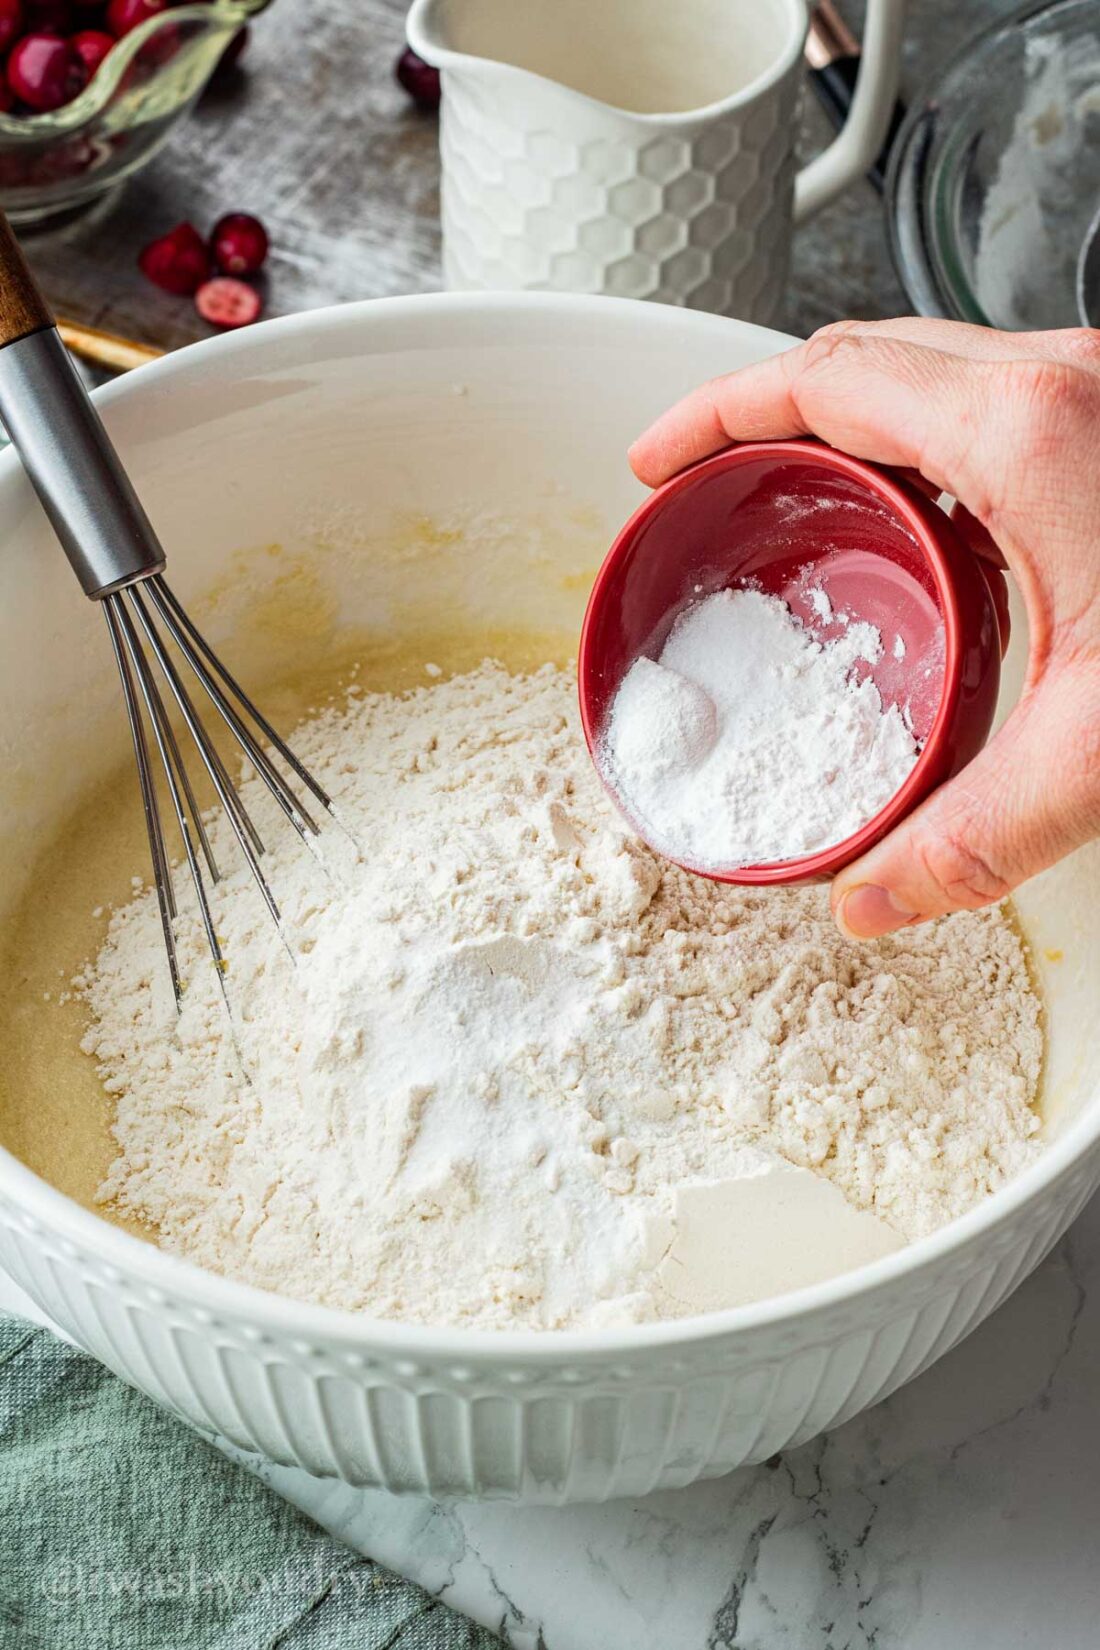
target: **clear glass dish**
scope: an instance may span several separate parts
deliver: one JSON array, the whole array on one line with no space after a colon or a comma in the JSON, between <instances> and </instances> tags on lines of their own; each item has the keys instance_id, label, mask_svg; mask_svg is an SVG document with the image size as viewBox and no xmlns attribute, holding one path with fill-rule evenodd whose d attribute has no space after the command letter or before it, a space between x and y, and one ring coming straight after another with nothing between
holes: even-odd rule
<instances>
[{"instance_id":1,"label":"clear glass dish","mask_svg":"<svg viewBox=\"0 0 1100 1650\"><path fill-rule=\"evenodd\" d=\"M919 312L1016 330L1077 325L1076 267L1084 238L1100 204L1100 0L1046 0L1028 5L975 38L912 105L894 148L887 184L888 216L895 260L908 296Z\"/></svg>"},{"instance_id":2,"label":"clear glass dish","mask_svg":"<svg viewBox=\"0 0 1100 1650\"><path fill-rule=\"evenodd\" d=\"M204 88L234 33L270 0L207 0L168 9L118 40L81 95L54 112L28 116L0 113L0 206L15 223L37 221L91 201L145 164L161 146L175 121L189 109Z\"/></svg>"}]
</instances>

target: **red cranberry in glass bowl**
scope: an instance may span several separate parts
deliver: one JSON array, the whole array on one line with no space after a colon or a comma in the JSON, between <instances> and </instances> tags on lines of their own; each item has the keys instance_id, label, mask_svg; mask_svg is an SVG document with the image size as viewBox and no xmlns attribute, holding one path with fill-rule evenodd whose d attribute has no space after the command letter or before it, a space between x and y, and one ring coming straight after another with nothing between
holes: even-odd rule
<instances>
[{"instance_id":1,"label":"red cranberry in glass bowl","mask_svg":"<svg viewBox=\"0 0 1100 1650\"><path fill-rule=\"evenodd\" d=\"M78 95L87 83L88 71L81 57L66 40L54 35L39 33L25 35L14 44L8 59L6 69L8 86L16 98L35 112L46 112L58 109Z\"/></svg>"},{"instance_id":2,"label":"red cranberry in glass bowl","mask_svg":"<svg viewBox=\"0 0 1100 1650\"><path fill-rule=\"evenodd\" d=\"M106 13L106 26L119 38L167 9L167 0L110 0Z\"/></svg>"},{"instance_id":3,"label":"red cranberry in glass bowl","mask_svg":"<svg viewBox=\"0 0 1100 1650\"><path fill-rule=\"evenodd\" d=\"M24 16L22 0L0 0L0 52L5 51L24 30Z\"/></svg>"},{"instance_id":4,"label":"red cranberry in glass bowl","mask_svg":"<svg viewBox=\"0 0 1100 1650\"><path fill-rule=\"evenodd\" d=\"M93 29L80 30L70 37L69 44L81 59L90 78L95 73L116 42L113 36L101 30Z\"/></svg>"},{"instance_id":5,"label":"red cranberry in glass bowl","mask_svg":"<svg viewBox=\"0 0 1100 1650\"><path fill-rule=\"evenodd\" d=\"M208 0L200 5L173 0L0 0L0 206L15 224L41 221L89 202L137 170L156 152L172 123L186 114L202 86L213 76L225 50L244 27L271 0ZM41 65L24 62L26 35L55 38L51 56L42 60L47 72L33 73ZM31 78L45 81L44 89L25 94ZM68 59L57 50L59 44L70 51Z\"/></svg>"}]
</instances>

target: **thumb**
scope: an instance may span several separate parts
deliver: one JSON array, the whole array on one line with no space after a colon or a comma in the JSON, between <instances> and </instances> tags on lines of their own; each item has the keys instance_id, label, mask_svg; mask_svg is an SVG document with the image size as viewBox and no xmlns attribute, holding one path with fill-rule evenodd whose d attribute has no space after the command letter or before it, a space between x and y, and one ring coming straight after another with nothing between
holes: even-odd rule
<instances>
[{"instance_id":1,"label":"thumb","mask_svg":"<svg viewBox=\"0 0 1100 1650\"><path fill-rule=\"evenodd\" d=\"M939 789L884 840L836 876L830 901L840 930L851 939L871 939L915 923L963 909L976 909L1001 899L1024 881L1096 835L1100 828L1100 677L1094 662L1086 661L1046 675L1021 701L996 737L962 773Z\"/></svg>"}]
</instances>

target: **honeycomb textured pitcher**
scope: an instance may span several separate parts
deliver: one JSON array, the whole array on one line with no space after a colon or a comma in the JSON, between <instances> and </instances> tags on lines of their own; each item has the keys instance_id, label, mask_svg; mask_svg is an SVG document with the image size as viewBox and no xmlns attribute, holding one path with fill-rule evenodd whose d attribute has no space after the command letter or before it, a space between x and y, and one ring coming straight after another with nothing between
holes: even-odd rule
<instances>
[{"instance_id":1,"label":"honeycomb textured pitcher","mask_svg":"<svg viewBox=\"0 0 1100 1650\"><path fill-rule=\"evenodd\" d=\"M777 315L786 284L792 226L833 198L870 166L884 137L896 91L904 0L869 0L861 74L847 125L833 143L796 175L794 152L808 12L802 0L523 0L415 0L407 20L410 45L442 72L441 155L445 281L451 289L554 289L652 299L768 323Z\"/></svg>"}]
</instances>

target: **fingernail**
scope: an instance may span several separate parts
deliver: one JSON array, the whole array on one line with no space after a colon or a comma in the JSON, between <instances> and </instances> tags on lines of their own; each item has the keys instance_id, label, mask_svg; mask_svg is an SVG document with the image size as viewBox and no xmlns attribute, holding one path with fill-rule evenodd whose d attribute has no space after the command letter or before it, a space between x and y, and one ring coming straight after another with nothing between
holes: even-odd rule
<instances>
[{"instance_id":1,"label":"fingernail","mask_svg":"<svg viewBox=\"0 0 1100 1650\"><path fill-rule=\"evenodd\" d=\"M873 884L863 884L854 888L843 896L837 908L836 921L843 934L852 939L873 939L892 932L912 922L916 914L899 903L887 889Z\"/></svg>"}]
</instances>

